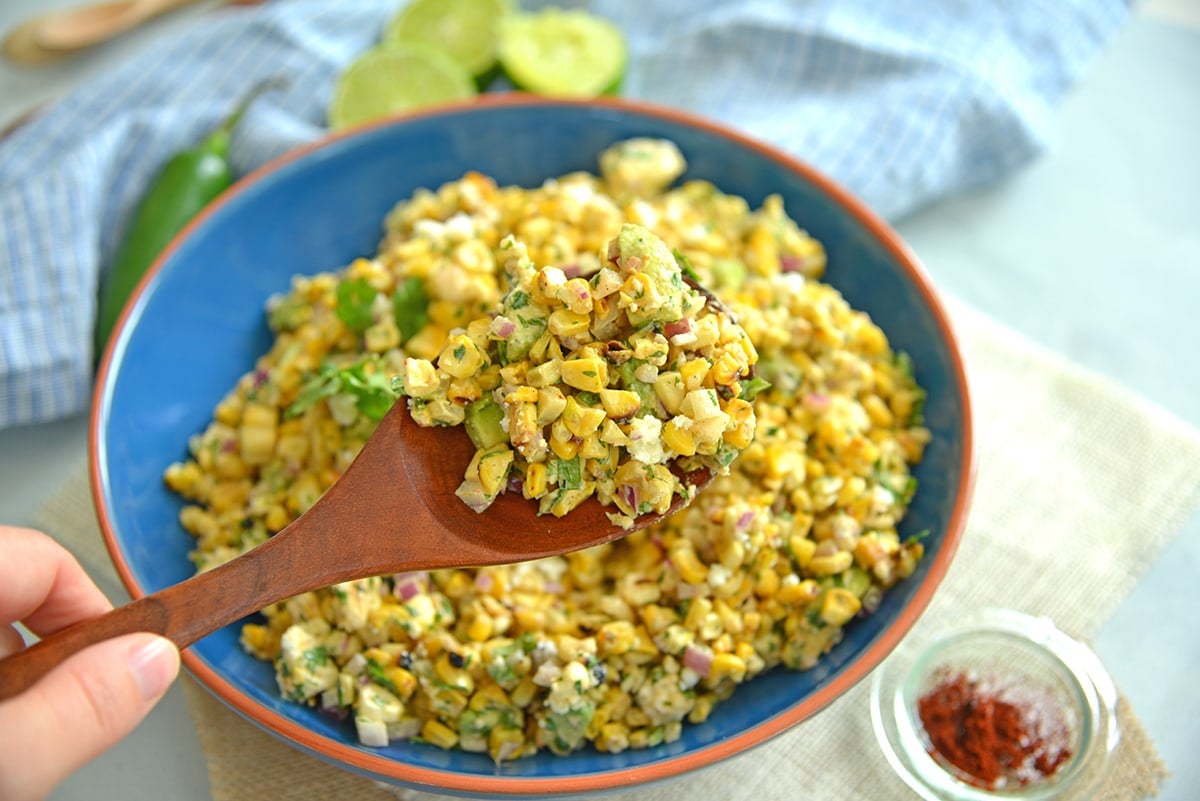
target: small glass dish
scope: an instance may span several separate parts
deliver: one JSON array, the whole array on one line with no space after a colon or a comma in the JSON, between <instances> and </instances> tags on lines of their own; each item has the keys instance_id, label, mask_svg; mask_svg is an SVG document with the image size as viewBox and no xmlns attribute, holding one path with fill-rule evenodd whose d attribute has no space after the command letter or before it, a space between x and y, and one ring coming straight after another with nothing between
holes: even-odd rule
<instances>
[{"instance_id":1,"label":"small glass dish","mask_svg":"<svg viewBox=\"0 0 1200 801\"><path fill-rule=\"evenodd\" d=\"M901 778L926 801L1065 800L1087 798L1106 772L1108 760L1118 741L1115 684L1091 649L1062 632L1048 619L1009 610L985 609L957 616L952 623L925 634L916 631L873 674L871 689L872 722L883 753ZM1015 695L989 697L1028 699L1040 712L1029 717L1044 728L1053 723L1065 757L1045 777L1036 772L1021 779L1001 779L989 786L942 755L922 721L920 701L951 686L1014 688Z\"/></svg>"}]
</instances>

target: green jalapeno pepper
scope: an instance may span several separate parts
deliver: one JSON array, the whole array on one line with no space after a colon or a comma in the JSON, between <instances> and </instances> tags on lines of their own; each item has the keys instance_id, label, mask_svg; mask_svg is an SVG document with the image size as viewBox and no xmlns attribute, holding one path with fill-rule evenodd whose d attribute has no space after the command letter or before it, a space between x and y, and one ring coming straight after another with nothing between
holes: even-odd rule
<instances>
[{"instance_id":1,"label":"green jalapeno pepper","mask_svg":"<svg viewBox=\"0 0 1200 801\"><path fill-rule=\"evenodd\" d=\"M221 125L196 146L178 153L167 161L150 185L137 207L125 231L99 289L95 330L95 354L101 354L125 304L147 270L176 234L205 207L233 183L234 175L228 160L228 149L232 133L248 107L262 93L281 84L278 79L270 79L255 86Z\"/></svg>"}]
</instances>

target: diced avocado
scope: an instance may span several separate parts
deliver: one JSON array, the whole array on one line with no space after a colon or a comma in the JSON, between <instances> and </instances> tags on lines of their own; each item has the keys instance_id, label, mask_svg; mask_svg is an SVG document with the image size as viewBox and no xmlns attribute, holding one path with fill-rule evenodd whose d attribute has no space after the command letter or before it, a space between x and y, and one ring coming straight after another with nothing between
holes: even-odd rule
<instances>
[{"instance_id":1,"label":"diced avocado","mask_svg":"<svg viewBox=\"0 0 1200 801\"><path fill-rule=\"evenodd\" d=\"M635 371L643 362L633 359L620 364L616 369L621 381L622 387L637 394L642 403L638 412L638 416L648 413L654 413L658 407L658 400L652 385L636 378Z\"/></svg>"},{"instance_id":2,"label":"diced avocado","mask_svg":"<svg viewBox=\"0 0 1200 801\"><path fill-rule=\"evenodd\" d=\"M713 260L711 267L714 289L739 289L747 277L747 268L741 260L726 258L718 258Z\"/></svg>"},{"instance_id":3,"label":"diced avocado","mask_svg":"<svg viewBox=\"0 0 1200 801\"><path fill-rule=\"evenodd\" d=\"M475 401L466 408L464 424L470 438L477 449L484 450L507 441L507 436L502 427L501 422L504 416L503 409L488 396Z\"/></svg>"}]
</instances>

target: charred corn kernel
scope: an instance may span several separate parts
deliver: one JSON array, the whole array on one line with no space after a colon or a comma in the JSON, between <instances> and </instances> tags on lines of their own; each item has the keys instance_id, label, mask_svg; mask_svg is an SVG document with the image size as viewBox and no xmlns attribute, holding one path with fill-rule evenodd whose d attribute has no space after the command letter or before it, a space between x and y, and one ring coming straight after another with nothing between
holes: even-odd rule
<instances>
[{"instance_id":1,"label":"charred corn kernel","mask_svg":"<svg viewBox=\"0 0 1200 801\"><path fill-rule=\"evenodd\" d=\"M551 451L561 459L566 460L574 459L579 450L579 443L571 439L563 440L552 436L549 443Z\"/></svg>"},{"instance_id":2,"label":"charred corn kernel","mask_svg":"<svg viewBox=\"0 0 1200 801\"><path fill-rule=\"evenodd\" d=\"M275 428L278 423L278 411L274 408L261 403L251 403L246 404L243 411L241 423L243 427L247 426L254 427Z\"/></svg>"},{"instance_id":3,"label":"charred corn kernel","mask_svg":"<svg viewBox=\"0 0 1200 801\"><path fill-rule=\"evenodd\" d=\"M567 407L567 400L562 391L555 387L548 387L537 390L537 424L543 426L551 423L558 419Z\"/></svg>"},{"instance_id":4,"label":"charred corn kernel","mask_svg":"<svg viewBox=\"0 0 1200 801\"><path fill-rule=\"evenodd\" d=\"M692 432L692 421L685 417L677 416L662 426L661 434L663 442L666 446L676 453L685 456L695 455L697 449L696 440Z\"/></svg>"},{"instance_id":5,"label":"charred corn kernel","mask_svg":"<svg viewBox=\"0 0 1200 801\"><path fill-rule=\"evenodd\" d=\"M251 465L261 465L267 463L274 454L276 439L276 427L271 426L243 423L239 430L240 456L245 463Z\"/></svg>"},{"instance_id":6,"label":"charred corn kernel","mask_svg":"<svg viewBox=\"0 0 1200 801\"><path fill-rule=\"evenodd\" d=\"M524 731L517 728L495 727L488 734L488 752L490 757L498 763L509 759L513 759L520 756L524 745Z\"/></svg>"},{"instance_id":7,"label":"charred corn kernel","mask_svg":"<svg viewBox=\"0 0 1200 801\"><path fill-rule=\"evenodd\" d=\"M587 313L577 313L568 309L557 309L549 316L548 327L551 333L558 337L577 337L585 333L589 330L591 319Z\"/></svg>"},{"instance_id":8,"label":"charred corn kernel","mask_svg":"<svg viewBox=\"0 0 1200 801\"><path fill-rule=\"evenodd\" d=\"M399 698L406 700L412 697L418 686L418 681L415 675L408 670L397 665L393 665L383 671L384 675L395 689Z\"/></svg>"},{"instance_id":9,"label":"charred corn kernel","mask_svg":"<svg viewBox=\"0 0 1200 801\"><path fill-rule=\"evenodd\" d=\"M502 443L480 454L478 469L478 478L485 492L490 496L498 494L505 486L509 472L513 464L515 453Z\"/></svg>"},{"instance_id":10,"label":"charred corn kernel","mask_svg":"<svg viewBox=\"0 0 1200 801\"><path fill-rule=\"evenodd\" d=\"M748 401L738 398L732 398L726 405L724 410L730 419L730 426L723 434L724 441L735 448L745 448L749 446L753 439L757 423L753 405Z\"/></svg>"},{"instance_id":11,"label":"charred corn kernel","mask_svg":"<svg viewBox=\"0 0 1200 801\"><path fill-rule=\"evenodd\" d=\"M522 485L523 496L528 499L539 497L545 494L547 483L547 465L543 462L528 464Z\"/></svg>"},{"instance_id":12,"label":"charred corn kernel","mask_svg":"<svg viewBox=\"0 0 1200 801\"><path fill-rule=\"evenodd\" d=\"M744 356L740 358L730 351L726 351L713 363L710 375L712 382L719 386L729 386L736 381L747 367L744 361Z\"/></svg>"},{"instance_id":13,"label":"charred corn kernel","mask_svg":"<svg viewBox=\"0 0 1200 801\"><path fill-rule=\"evenodd\" d=\"M602 358L581 358L562 361L561 368L562 380L570 386L585 391L598 392L607 386L608 379L607 364Z\"/></svg>"},{"instance_id":14,"label":"charred corn kernel","mask_svg":"<svg viewBox=\"0 0 1200 801\"><path fill-rule=\"evenodd\" d=\"M368 327L363 333L365 349L378 354L397 347L401 344L400 332L394 321L389 319Z\"/></svg>"},{"instance_id":15,"label":"charred corn kernel","mask_svg":"<svg viewBox=\"0 0 1200 801\"><path fill-rule=\"evenodd\" d=\"M608 722L601 726L595 740L596 748L602 752L613 753L620 753L630 747L630 734L628 726L621 722Z\"/></svg>"},{"instance_id":16,"label":"charred corn kernel","mask_svg":"<svg viewBox=\"0 0 1200 801\"><path fill-rule=\"evenodd\" d=\"M415 398L426 398L431 396L440 388L440 379L432 362L426 359L410 358L405 359L404 370L404 384L405 392Z\"/></svg>"},{"instance_id":17,"label":"charred corn kernel","mask_svg":"<svg viewBox=\"0 0 1200 801\"><path fill-rule=\"evenodd\" d=\"M545 610L526 607L519 607L514 610L514 618L517 624L522 630L532 632L539 632L545 630L547 623Z\"/></svg>"},{"instance_id":18,"label":"charred corn kernel","mask_svg":"<svg viewBox=\"0 0 1200 801\"><path fill-rule=\"evenodd\" d=\"M815 575L821 576L838 574L850 567L853 563L853 557L849 551L839 551L833 554L825 556L819 555L813 557L808 566L808 570Z\"/></svg>"},{"instance_id":19,"label":"charred corn kernel","mask_svg":"<svg viewBox=\"0 0 1200 801\"><path fill-rule=\"evenodd\" d=\"M795 563L802 568L807 568L811 562L816 549L816 542L803 535L797 534L793 534L788 541L788 548Z\"/></svg>"},{"instance_id":20,"label":"charred corn kernel","mask_svg":"<svg viewBox=\"0 0 1200 801\"><path fill-rule=\"evenodd\" d=\"M692 584L701 584L707 579L708 573L707 567L701 562L690 544L673 547L669 553L670 561L683 580Z\"/></svg>"},{"instance_id":21,"label":"charred corn kernel","mask_svg":"<svg viewBox=\"0 0 1200 801\"><path fill-rule=\"evenodd\" d=\"M431 360L436 358L444 346L448 337L449 327L431 323L425 326L404 343L405 350L412 356Z\"/></svg>"},{"instance_id":22,"label":"charred corn kernel","mask_svg":"<svg viewBox=\"0 0 1200 801\"><path fill-rule=\"evenodd\" d=\"M775 597L782 603L795 605L800 604L806 604L816 599L821 591L816 582L811 579L807 579L793 583L786 583L780 588Z\"/></svg>"},{"instance_id":23,"label":"charred corn kernel","mask_svg":"<svg viewBox=\"0 0 1200 801\"><path fill-rule=\"evenodd\" d=\"M552 360L528 369L524 380L531 386L539 388L553 388L561 394L554 385L559 382L561 375L560 361Z\"/></svg>"},{"instance_id":24,"label":"charred corn kernel","mask_svg":"<svg viewBox=\"0 0 1200 801\"><path fill-rule=\"evenodd\" d=\"M580 404L573 395L567 399L561 417L563 423L569 432L576 437L583 438L595 433L605 418L604 409L585 406Z\"/></svg>"},{"instance_id":25,"label":"charred corn kernel","mask_svg":"<svg viewBox=\"0 0 1200 801\"><path fill-rule=\"evenodd\" d=\"M381 668L386 668L396 664L398 657L397 653L378 647L372 647L363 651L363 655L368 661L373 662Z\"/></svg>"},{"instance_id":26,"label":"charred corn kernel","mask_svg":"<svg viewBox=\"0 0 1200 801\"><path fill-rule=\"evenodd\" d=\"M458 734L443 723L435 719L430 719L425 721L421 731L421 738L431 744L448 750L456 746L459 740Z\"/></svg>"},{"instance_id":27,"label":"charred corn kernel","mask_svg":"<svg viewBox=\"0 0 1200 801\"><path fill-rule=\"evenodd\" d=\"M746 549L741 540L733 537L722 537L716 543L716 551L718 559L723 566L732 571L740 568L746 557Z\"/></svg>"},{"instance_id":28,"label":"charred corn kernel","mask_svg":"<svg viewBox=\"0 0 1200 801\"><path fill-rule=\"evenodd\" d=\"M672 609L653 603L641 604L641 619L647 630L652 633L660 633L677 621L677 615ZM638 605L631 604L637 609Z\"/></svg>"},{"instance_id":29,"label":"charred corn kernel","mask_svg":"<svg viewBox=\"0 0 1200 801\"><path fill-rule=\"evenodd\" d=\"M460 334L451 338L438 356L437 365L440 370L455 378L468 378L485 366L486 356L472 339L464 334Z\"/></svg>"},{"instance_id":30,"label":"charred corn kernel","mask_svg":"<svg viewBox=\"0 0 1200 801\"><path fill-rule=\"evenodd\" d=\"M862 400L863 407L872 423L880 427L889 428L895 424L895 417L891 410L879 395L870 395Z\"/></svg>"},{"instance_id":31,"label":"charred corn kernel","mask_svg":"<svg viewBox=\"0 0 1200 801\"><path fill-rule=\"evenodd\" d=\"M679 369L679 374L683 384L685 392L700 388L711 367L708 361L701 358L686 361Z\"/></svg>"},{"instance_id":32,"label":"charred corn kernel","mask_svg":"<svg viewBox=\"0 0 1200 801\"><path fill-rule=\"evenodd\" d=\"M601 404L605 413L614 420L621 420L632 416L641 408L641 399L636 393L629 390L601 389L599 393Z\"/></svg>"},{"instance_id":33,"label":"charred corn kernel","mask_svg":"<svg viewBox=\"0 0 1200 801\"><path fill-rule=\"evenodd\" d=\"M578 277L567 280L559 293L559 298L568 308L574 314L587 318L593 308L591 288L587 280L583 278Z\"/></svg>"},{"instance_id":34,"label":"charred corn kernel","mask_svg":"<svg viewBox=\"0 0 1200 801\"><path fill-rule=\"evenodd\" d=\"M632 622L621 620L617 620L602 625L597 634L597 646L598 654L603 657L623 655L633 649L636 639L636 631Z\"/></svg>"},{"instance_id":35,"label":"charred corn kernel","mask_svg":"<svg viewBox=\"0 0 1200 801\"><path fill-rule=\"evenodd\" d=\"M609 446L601 441L598 433L593 433L584 437L579 446L578 455L586 459L593 460L605 461L609 460L611 456Z\"/></svg>"},{"instance_id":36,"label":"charred corn kernel","mask_svg":"<svg viewBox=\"0 0 1200 801\"><path fill-rule=\"evenodd\" d=\"M754 592L761 597L766 598L775 596L780 586L780 580L778 575L773 569L767 569L760 572L757 577L754 587Z\"/></svg>"},{"instance_id":37,"label":"charred corn kernel","mask_svg":"<svg viewBox=\"0 0 1200 801\"><path fill-rule=\"evenodd\" d=\"M744 680L746 673L746 665L743 659L732 653L716 653L713 657L708 678L714 681L727 678L736 683Z\"/></svg>"},{"instance_id":38,"label":"charred corn kernel","mask_svg":"<svg viewBox=\"0 0 1200 801\"><path fill-rule=\"evenodd\" d=\"M604 422L601 429L600 440L607 444L620 447L628 447L632 444L628 435L613 420L609 419Z\"/></svg>"},{"instance_id":39,"label":"charred corn kernel","mask_svg":"<svg viewBox=\"0 0 1200 801\"><path fill-rule=\"evenodd\" d=\"M283 506L278 504L273 504L268 510L264 519L264 523L269 531L274 532L278 532L287 526L291 521L291 517Z\"/></svg>"},{"instance_id":40,"label":"charred corn kernel","mask_svg":"<svg viewBox=\"0 0 1200 801\"><path fill-rule=\"evenodd\" d=\"M477 380L473 378L467 379L451 379L447 386L447 399L458 405L466 406L482 397L483 389Z\"/></svg>"},{"instance_id":41,"label":"charred corn kernel","mask_svg":"<svg viewBox=\"0 0 1200 801\"><path fill-rule=\"evenodd\" d=\"M889 551L877 537L865 536L860 538L855 542L853 553L855 561L860 567L869 568L886 559Z\"/></svg>"},{"instance_id":42,"label":"charred corn kernel","mask_svg":"<svg viewBox=\"0 0 1200 801\"><path fill-rule=\"evenodd\" d=\"M511 701L515 707L523 709L529 706L532 702L538 691L537 685L533 682L532 677L526 676L519 682L517 686L510 694Z\"/></svg>"},{"instance_id":43,"label":"charred corn kernel","mask_svg":"<svg viewBox=\"0 0 1200 801\"><path fill-rule=\"evenodd\" d=\"M821 619L827 624L833 626L842 626L849 622L858 612L861 607L861 600L847 589L835 587L826 590L821 604L820 613Z\"/></svg>"},{"instance_id":44,"label":"charred corn kernel","mask_svg":"<svg viewBox=\"0 0 1200 801\"><path fill-rule=\"evenodd\" d=\"M457 667L451 663L450 652L444 652L435 663L435 672L439 680L451 688L468 695L475 691L475 680L469 671L461 667Z\"/></svg>"},{"instance_id":45,"label":"charred corn kernel","mask_svg":"<svg viewBox=\"0 0 1200 801\"><path fill-rule=\"evenodd\" d=\"M655 394L669 414L676 415L680 413L682 404L687 391L681 374L676 371L666 371L659 374L655 380L653 386Z\"/></svg>"}]
</instances>

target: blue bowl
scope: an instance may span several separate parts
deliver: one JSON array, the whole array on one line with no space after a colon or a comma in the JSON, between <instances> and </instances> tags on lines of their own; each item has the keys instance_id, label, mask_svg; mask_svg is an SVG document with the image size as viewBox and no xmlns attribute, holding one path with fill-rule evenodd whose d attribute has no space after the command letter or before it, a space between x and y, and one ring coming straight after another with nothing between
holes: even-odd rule
<instances>
[{"instance_id":1,"label":"blue bowl","mask_svg":"<svg viewBox=\"0 0 1200 801\"><path fill-rule=\"evenodd\" d=\"M686 725L678 742L614 755L584 750L562 757L546 753L497 767L487 756L398 741L383 750L359 746L352 727L279 697L272 668L241 650L236 625L217 632L185 651L184 664L203 685L248 719L307 752L377 780L469 796L546 796L614 790L678 775L737 754L807 719L859 681L895 646L923 611L950 563L965 524L975 466L969 398L961 354L941 303L921 266L892 230L858 201L815 170L721 126L669 109L621 101L563 102L500 94L472 103L391 120L333 137L288 155L239 182L177 238L139 286L103 359L92 417L92 481L102 529L116 567L134 598L189 578L191 538L177 522L181 499L166 490L161 477L167 465L184 457L187 439L206 426L219 399L271 344L262 309L269 295L287 288L293 274L331 270L375 251L387 210L418 188L437 186L476 169L503 184L536 185L548 177L595 168L596 154L615 141L638 135L675 141L688 159L687 178L703 178L757 206L769 194L780 193L791 216L825 245L828 255L827 280L882 327L895 347L910 353L928 397L924 413L934 437L915 473L921 486L900 533L930 532L918 572L889 592L877 612L847 626L844 639L812 671L774 671L738 688L735 703L724 703L701 725Z\"/></svg>"}]
</instances>

